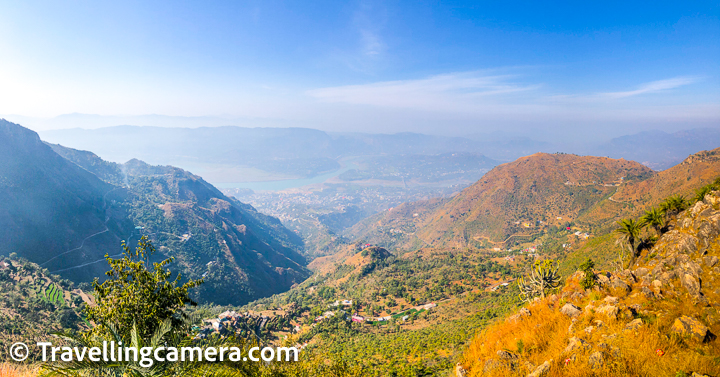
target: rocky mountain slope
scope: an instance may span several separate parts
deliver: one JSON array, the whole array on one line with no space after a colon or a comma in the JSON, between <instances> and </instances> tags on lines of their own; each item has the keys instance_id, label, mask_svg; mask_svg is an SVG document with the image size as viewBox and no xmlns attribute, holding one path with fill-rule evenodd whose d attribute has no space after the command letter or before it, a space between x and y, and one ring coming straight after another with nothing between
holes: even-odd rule
<instances>
[{"instance_id":1,"label":"rocky mountain slope","mask_svg":"<svg viewBox=\"0 0 720 377\"><path fill-rule=\"evenodd\" d=\"M0 165L0 235L9 241L0 246L0 255L14 252L61 276L80 282L103 276L108 267L103 256L119 254L121 240L132 246L142 236L147 236L153 241L162 255L174 257L184 277L204 278L206 282L198 292L198 299L204 302L243 304L250 300L282 292L309 276L305 259L299 254L303 241L274 218L260 214L253 207L227 197L199 177L181 169L165 166L152 166L136 159L121 165L105 161L91 153L43 143L35 133L15 124L3 121L0 125L0 153L7 164Z\"/></svg>"},{"instance_id":2,"label":"rocky mountain slope","mask_svg":"<svg viewBox=\"0 0 720 377\"><path fill-rule=\"evenodd\" d=\"M132 224L123 210L112 205L112 201L121 200L124 190L103 181L87 171L61 157L41 141L37 134L16 124L0 120L0 223L0 255L8 255L14 252L53 271L65 268L68 262L94 261L103 258L104 254L118 250L120 243L132 230ZM89 271L85 278L101 275L103 271ZM74 278L82 278L76 274L66 274Z\"/></svg>"},{"instance_id":3,"label":"rocky mountain slope","mask_svg":"<svg viewBox=\"0 0 720 377\"><path fill-rule=\"evenodd\" d=\"M715 191L678 216L671 224L671 230L663 235L651 249L644 251L630 269L622 271L594 271L595 287L583 290L578 282L584 278L584 272L577 272L568 279L562 291L545 299L536 301L478 335L468 348L456 369L456 376L599 376L614 375L653 376L694 376L719 375L720 367L717 360L720 350L717 335L720 331L720 210L720 192Z\"/></svg>"}]
</instances>

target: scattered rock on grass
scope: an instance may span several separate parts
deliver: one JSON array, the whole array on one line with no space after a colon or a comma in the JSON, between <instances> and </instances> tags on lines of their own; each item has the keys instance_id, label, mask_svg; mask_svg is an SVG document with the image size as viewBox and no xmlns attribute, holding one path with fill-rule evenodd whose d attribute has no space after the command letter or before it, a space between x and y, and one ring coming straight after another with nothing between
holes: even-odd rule
<instances>
[{"instance_id":1,"label":"scattered rock on grass","mask_svg":"<svg viewBox=\"0 0 720 377\"><path fill-rule=\"evenodd\" d=\"M588 362L589 366L593 369L601 368L603 366L604 362L604 358L601 352L597 351L590 355Z\"/></svg>"},{"instance_id":2,"label":"scattered rock on grass","mask_svg":"<svg viewBox=\"0 0 720 377\"><path fill-rule=\"evenodd\" d=\"M564 314L570 317L574 317L580 315L582 311L580 308L572 304L568 303L562 307L560 311Z\"/></svg>"},{"instance_id":3,"label":"scattered rock on grass","mask_svg":"<svg viewBox=\"0 0 720 377\"><path fill-rule=\"evenodd\" d=\"M549 372L552 360L548 360L550 361L546 361L535 369L532 373L528 374L527 377L538 377L546 375Z\"/></svg>"},{"instance_id":4,"label":"scattered rock on grass","mask_svg":"<svg viewBox=\"0 0 720 377\"><path fill-rule=\"evenodd\" d=\"M638 318L630 322L626 325L624 329L627 330L633 330L637 329L642 326L643 322L642 319Z\"/></svg>"},{"instance_id":5,"label":"scattered rock on grass","mask_svg":"<svg viewBox=\"0 0 720 377\"><path fill-rule=\"evenodd\" d=\"M714 340L715 336L709 332L708 328L699 321L698 320L688 316L681 316L675 320L671 328L673 332L683 337L690 338L699 342L704 342Z\"/></svg>"}]
</instances>

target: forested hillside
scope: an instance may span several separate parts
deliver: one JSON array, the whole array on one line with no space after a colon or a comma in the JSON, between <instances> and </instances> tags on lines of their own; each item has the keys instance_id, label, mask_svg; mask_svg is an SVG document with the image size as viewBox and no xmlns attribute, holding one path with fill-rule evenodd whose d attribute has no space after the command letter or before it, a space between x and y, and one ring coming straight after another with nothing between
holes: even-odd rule
<instances>
[{"instance_id":1,"label":"forested hillside","mask_svg":"<svg viewBox=\"0 0 720 377\"><path fill-rule=\"evenodd\" d=\"M167 166L152 166L136 159L121 165L104 161L92 153L44 144L35 133L16 124L1 121L0 152L8 163L0 166L1 179L0 233L6 241L0 247L0 256L13 252L57 274L77 282L90 282L94 277L104 278L104 254L118 255L122 240L131 246L142 236L148 236L156 243L162 255L176 257L175 263L185 278L204 279L206 283L195 297L202 302L215 302L223 304L240 304L286 290L310 275L304 266L307 262L299 253L303 248L303 241L274 218L258 213L254 208L224 195L201 178L181 169Z\"/></svg>"}]
</instances>

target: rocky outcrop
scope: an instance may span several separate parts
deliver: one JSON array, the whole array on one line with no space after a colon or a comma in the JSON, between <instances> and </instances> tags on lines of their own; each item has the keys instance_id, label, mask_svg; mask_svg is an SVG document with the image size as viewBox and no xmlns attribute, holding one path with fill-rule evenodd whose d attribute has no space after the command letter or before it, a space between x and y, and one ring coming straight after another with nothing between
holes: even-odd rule
<instances>
[{"instance_id":1,"label":"rocky outcrop","mask_svg":"<svg viewBox=\"0 0 720 377\"><path fill-rule=\"evenodd\" d=\"M546 361L535 369L532 373L528 374L527 377L538 377L545 376L550 370L552 360L548 360L550 361Z\"/></svg>"},{"instance_id":2,"label":"rocky outcrop","mask_svg":"<svg viewBox=\"0 0 720 377\"><path fill-rule=\"evenodd\" d=\"M708 327L698 320L687 316L681 316L675 320L672 326L672 331L680 336L684 338L688 338L701 343L715 339L715 335L709 332Z\"/></svg>"},{"instance_id":3,"label":"rocky outcrop","mask_svg":"<svg viewBox=\"0 0 720 377\"><path fill-rule=\"evenodd\" d=\"M707 369L717 348L715 332L720 332L720 203L720 192L715 192L682 213L671 224L671 230L660 237L655 246L638 257L635 268L622 271L596 271L598 285L588 290L579 288L580 273L571 274L563 291L544 300L538 300L530 305L533 315L525 308L510 319L528 321L524 323L513 322L512 326L517 326L518 332L506 334L506 338L522 339L522 332L547 327L547 337L554 337L552 350L533 355L525 336L525 351L516 355L507 351L493 351L487 359L478 360L480 369L494 376L518 374L520 370L529 372L528 376L543 376L551 371L555 375L563 375L567 368L575 368L576 373L586 367L589 374L608 375L618 365L632 365L640 371L646 365L657 365L650 359L635 363L640 347L643 353L659 358L667 354L679 360L706 360L695 364L687 363L683 375L701 375L696 370L720 376L720 370ZM669 339L679 346L671 351L660 343L646 342L642 339ZM536 367L532 362L557 357L564 362L553 364L551 359ZM546 325L545 318L551 318L561 326ZM658 368L651 371L641 375L657 375ZM512 347L514 341L507 341L505 346ZM684 355L680 356L681 347Z\"/></svg>"}]
</instances>

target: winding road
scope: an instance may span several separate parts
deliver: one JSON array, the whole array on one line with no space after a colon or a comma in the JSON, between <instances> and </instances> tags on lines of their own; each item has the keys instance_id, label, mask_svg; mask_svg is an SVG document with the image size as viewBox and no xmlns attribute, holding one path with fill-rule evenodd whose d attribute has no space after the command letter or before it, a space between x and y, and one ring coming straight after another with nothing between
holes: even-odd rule
<instances>
[{"instance_id":1,"label":"winding road","mask_svg":"<svg viewBox=\"0 0 720 377\"><path fill-rule=\"evenodd\" d=\"M88 236L83 239L80 246L57 255L48 260L39 266L43 266L56 259L62 256L81 249L83 248L87 240L109 231L107 224L110 219L110 217L106 214L104 223L105 229L103 230ZM105 261L104 257L103 259L59 270L51 271L51 273L56 273L74 269L83 267L104 261ZM123 188L124 187L116 187L106 192L103 196L103 210L107 211L107 195L116 190Z\"/></svg>"}]
</instances>

